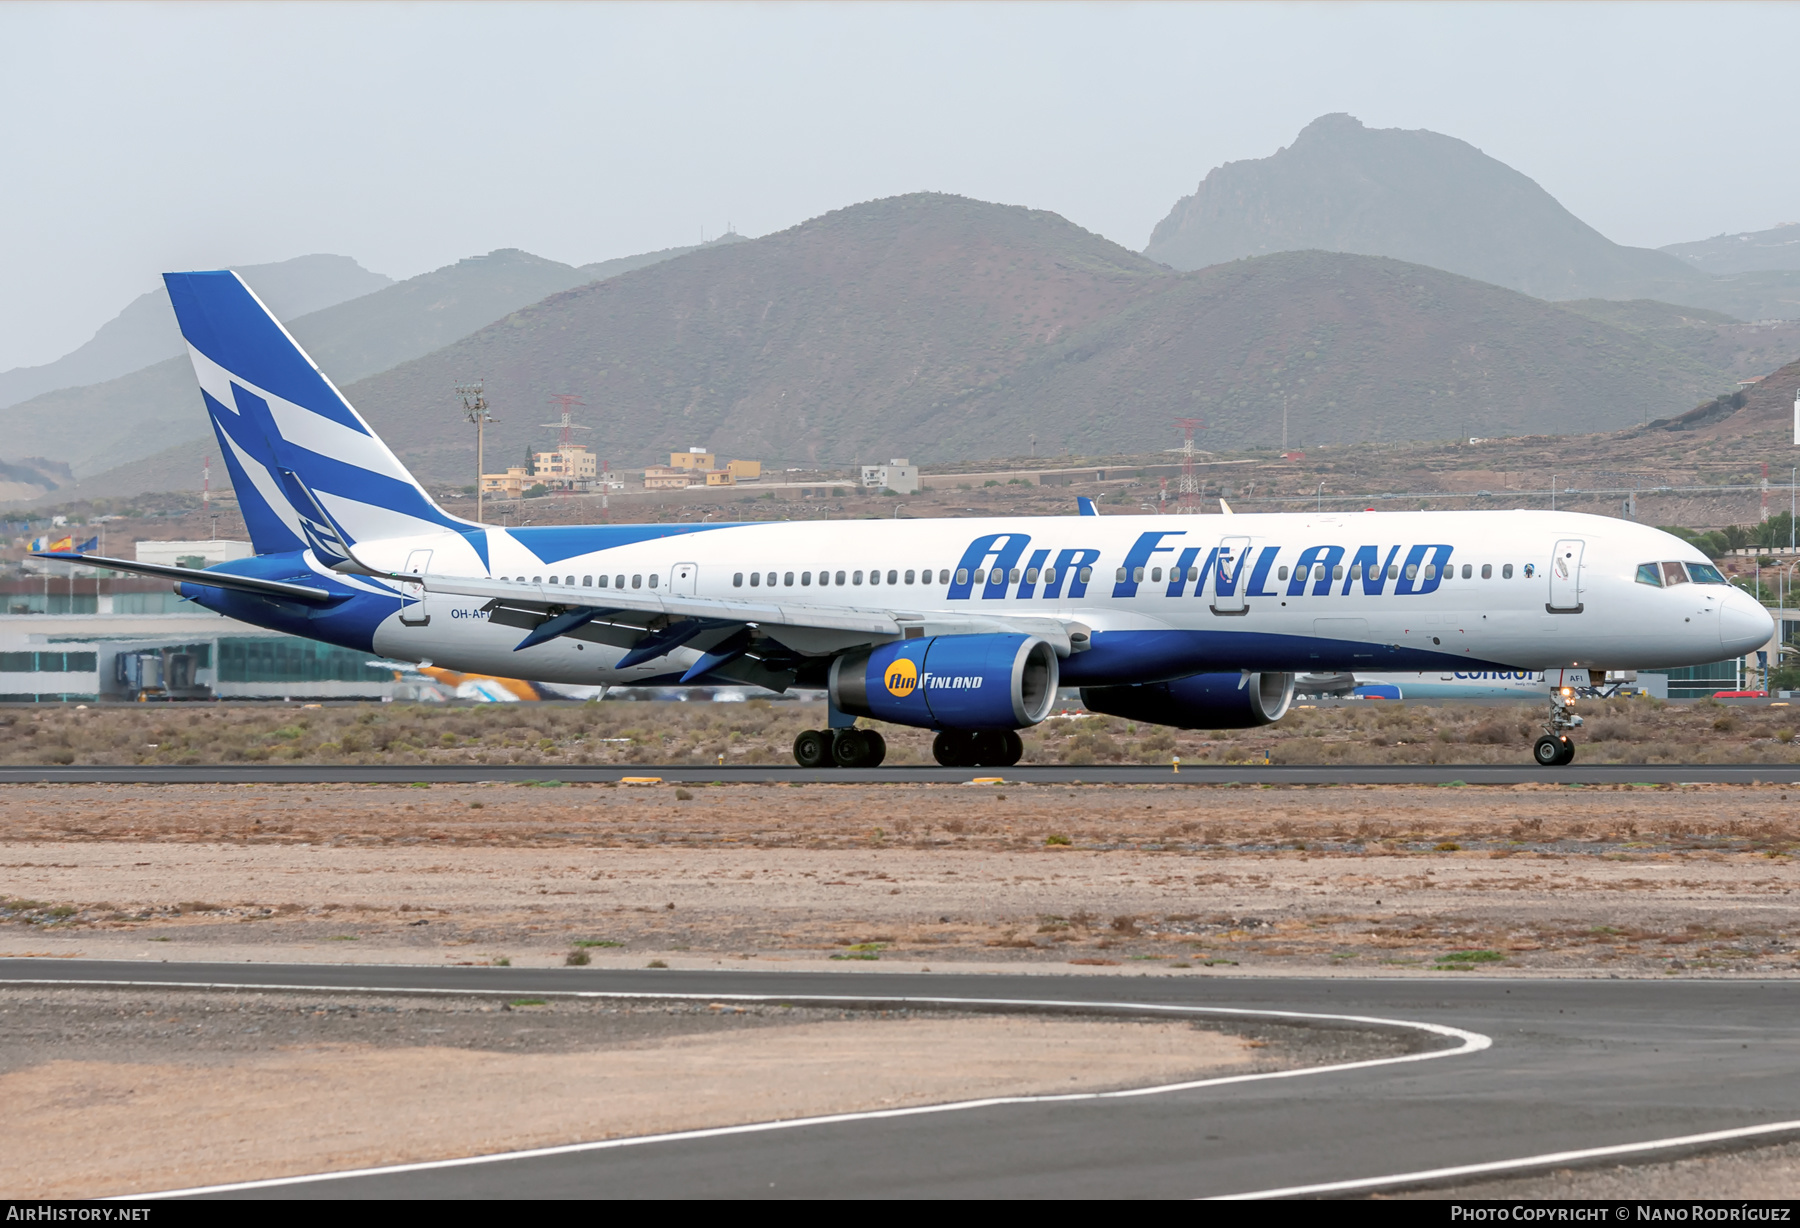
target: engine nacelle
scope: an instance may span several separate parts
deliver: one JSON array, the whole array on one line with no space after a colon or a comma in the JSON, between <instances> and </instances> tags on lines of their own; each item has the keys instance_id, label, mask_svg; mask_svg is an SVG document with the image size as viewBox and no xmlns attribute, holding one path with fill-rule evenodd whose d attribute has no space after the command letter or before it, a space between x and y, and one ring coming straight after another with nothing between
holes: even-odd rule
<instances>
[{"instance_id":1,"label":"engine nacelle","mask_svg":"<svg viewBox=\"0 0 1800 1228\"><path fill-rule=\"evenodd\" d=\"M969 730L1010 730L1036 725L1050 714L1061 678L1055 649L1043 638L1020 634L972 634L909 639L843 654L832 662L828 683L832 702L844 713L923 728Z\"/></svg>"},{"instance_id":2,"label":"engine nacelle","mask_svg":"<svg viewBox=\"0 0 1800 1228\"><path fill-rule=\"evenodd\" d=\"M1147 723L1187 729L1247 728L1273 723L1286 714L1295 693L1295 676L1291 673L1252 673L1247 678L1241 673L1200 674L1161 683L1081 689L1083 704L1092 711Z\"/></svg>"}]
</instances>

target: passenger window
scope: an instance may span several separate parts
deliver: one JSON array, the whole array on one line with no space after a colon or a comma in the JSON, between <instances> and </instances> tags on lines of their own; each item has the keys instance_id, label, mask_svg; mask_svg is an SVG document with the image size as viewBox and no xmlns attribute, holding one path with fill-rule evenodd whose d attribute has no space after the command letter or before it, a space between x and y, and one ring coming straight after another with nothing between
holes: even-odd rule
<instances>
[{"instance_id":1,"label":"passenger window","mask_svg":"<svg viewBox=\"0 0 1800 1228\"><path fill-rule=\"evenodd\" d=\"M1436 577L1436 568L1434 564L1426 564L1424 568L1424 579L1430 580Z\"/></svg>"},{"instance_id":2,"label":"passenger window","mask_svg":"<svg viewBox=\"0 0 1800 1228\"><path fill-rule=\"evenodd\" d=\"M915 583L915 571L909 568L904 574L904 581L907 585L911 585Z\"/></svg>"},{"instance_id":3,"label":"passenger window","mask_svg":"<svg viewBox=\"0 0 1800 1228\"><path fill-rule=\"evenodd\" d=\"M614 583L614 587L620 589L625 588L626 578L623 574L615 576Z\"/></svg>"},{"instance_id":4,"label":"passenger window","mask_svg":"<svg viewBox=\"0 0 1800 1228\"><path fill-rule=\"evenodd\" d=\"M938 583L943 584L949 584L950 573L948 569L942 569L939 573Z\"/></svg>"},{"instance_id":5,"label":"passenger window","mask_svg":"<svg viewBox=\"0 0 1800 1228\"><path fill-rule=\"evenodd\" d=\"M792 587L795 582L795 573L791 572L784 573L783 579L783 585L786 587Z\"/></svg>"},{"instance_id":6,"label":"passenger window","mask_svg":"<svg viewBox=\"0 0 1800 1228\"><path fill-rule=\"evenodd\" d=\"M1462 573L1461 578L1466 580L1472 578L1473 572L1471 564L1464 564L1462 567Z\"/></svg>"},{"instance_id":7,"label":"passenger window","mask_svg":"<svg viewBox=\"0 0 1800 1228\"><path fill-rule=\"evenodd\" d=\"M549 577L548 583L551 585L558 585L559 583L558 577L553 575Z\"/></svg>"},{"instance_id":8,"label":"passenger window","mask_svg":"<svg viewBox=\"0 0 1800 1228\"><path fill-rule=\"evenodd\" d=\"M1126 580L1127 573L1124 567L1117 568L1116 579L1116 583L1124 583Z\"/></svg>"},{"instance_id":9,"label":"passenger window","mask_svg":"<svg viewBox=\"0 0 1800 1228\"><path fill-rule=\"evenodd\" d=\"M1685 570L1680 562L1665 562L1661 564L1665 586L1672 586L1688 582L1688 577Z\"/></svg>"},{"instance_id":10,"label":"passenger window","mask_svg":"<svg viewBox=\"0 0 1800 1228\"><path fill-rule=\"evenodd\" d=\"M650 573L648 576L648 587L652 589L656 588L658 583L658 573Z\"/></svg>"},{"instance_id":11,"label":"passenger window","mask_svg":"<svg viewBox=\"0 0 1800 1228\"><path fill-rule=\"evenodd\" d=\"M634 574L632 577L632 583L631 588L638 589L642 587L642 574Z\"/></svg>"},{"instance_id":12,"label":"passenger window","mask_svg":"<svg viewBox=\"0 0 1800 1228\"><path fill-rule=\"evenodd\" d=\"M1289 578L1289 568L1284 565L1278 568L1278 580L1284 581Z\"/></svg>"},{"instance_id":13,"label":"passenger window","mask_svg":"<svg viewBox=\"0 0 1800 1228\"><path fill-rule=\"evenodd\" d=\"M846 573L840 570L835 573L834 583L839 586L846 584Z\"/></svg>"},{"instance_id":14,"label":"passenger window","mask_svg":"<svg viewBox=\"0 0 1800 1228\"><path fill-rule=\"evenodd\" d=\"M591 575L584 575L582 578L582 587L593 587L593 579Z\"/></svg>"},{"instance_id":15,"label":"passenger window","mask_svg":"<svg viewBox=\"0 0 1800 1228\"><path fill-rule=\"evenodd\" d=\"M812 573L808 571L801 572L801 582L802 586L810 586L812 579Z\"/></svg>"},{"instance_id":16,"label":"passenger window","mask_svg":"<svg viewBox=\"0 0 1800 1228\"><path fill-rule=\"evenodd\" d=\"M1531 578L1534 573L1534 564L1524 564L1522 573L1524 578Z\"/></svg>"},{"instance_id":17,"label":"passenger window","mask_svg":"<svg viewBox=\"0 0 1800 1228\"><path fill-rule=\"evenodd\" d=\"M967 569L957 569L955 580L958 585L970 583L970 576Z\"/></svg>"},{"instance_id":18,"label":"passenger window","mask_svg":"<svg viewBox=\"0 0 1800 1228\"><path fill-rule=\"evenodd\" d=\"M1332 578L1335 580L1340 580L1344 578L1345 568L1340 564L1333 567L1332 572Z\"/></svg>"},{"instance_id":19,"label":"passenger window","mask_svg":"<svg viewBox=\"0 0 1800 1228\"><path fill-rule=\"evenodd\" d=\"M1387 579L1392 580L1398 578L1398 565L1390 564L1387 569Z\"/></svg>"},{"instance_id":20,"label":"passenger window","mask_svg":"<svg viewBox=\"0 0 1800 1228\"><path fill-rule=\"evenodd\" d=\"M1057 574L1054 568L1045 568L1042 573L1042 580L1045 585L1051 585L1055 583Z\"/></svg>"},{"instance_id":21,"label":"passenger window","mask_svg":"<svg viewBox=\"0 0 1800 1228\"><path fill-rule=\"evenodd\" d=\"M1408 580L1412 580L1416 578L1418 574L1418 566L1415 564L1408 564L1405 569L1405 575Z\"/></svg>"},{"instance_id":22,"label":"passenger window","mask_svg":"<svg viewBox=\"0 0 1800 1228\"><path fill-rule=\"evenodd\" d=\"M599 578L599 582L598 586L601 588L605 588L609 587L609 577L605 575L601 575ZM741 582L741 572L738 578Z\"/></svg>"},{"instance_id":23,"label":"passenger window","mask_svg":"<svg viewBox=\"0 0 1800 1228\"><path fill-rule=\"evenodd\" d=\"M761 578L761 573L750 573L750 586L755 587L760 586Z\"/></svg>"},{"instance_id":24,"label":"passenger window","mask_svg":"<svg viewBox=\"0 0 1800 1228\"><path fill-rule=\"evenodd\" d=\"M1008 574L1009 583L1017 584L1021 578L1021 573L1019 569L1013 567Z\"/></svg>"},{"instance_id":25,"label":"passenger window","mask_svg":"<svg viewBox=\"0 0 1800 1228\"><path fill-rule=\"evenodd\" d=\"M743 573L735 573L732 582L734 587L743 587L744 579Z\"/></svg>"},{"instance_id":26,"label":"passenger window","mask_svg":"<svg viewBox=\"0 0 1800 1228\"><path fill-rule=\"evenodd\" d=\"M893 570L889 570L886 581L889 585L897 584L897 572Z\"/></svg>"},{"instance_id":27,"label":"passenger window","mask_svg":"<svg viewBox=\"0 0 1800 1228\"><path fill-rule=\"evenodd\" d=\"M852 583L858 585L862 584L863 580L863 572L859 570L853 572L852 577Z\"/></svg>"},{"instance_id":28,"label":"passenger window","mask_svg":"<svg viewBox=\"0 0 1800 1228\"><path fill-rule=\"evenodd\" d=\"M1136 583L1142 583L1145 577L1145 570L1141 567L1133 568L1132 580Z\"/></svg>"},{"instance_id":29,"label":"passenger window","mask_svg":"<svg viewBox=\"0 0 1800 1228\"><path fill-rule=\"evenodd\" d=\"M1190 582L1198 582L1199 578L1199 569L1193 566L1189 566L1186 579Z\"/></svg>"},{"instance_id":30,"label":"passenger window","mask_svg":"<svg viewBox=\"0 0 1800 1228\"><path fill-rule=\"evenodd\" d=\"M532 582L532 583L536 584L540 584L544 581L542 576L534 576Z\"/></svg>"},{"instance_id":31,"label":"passenger window","mask_svg":"<svg viewBox=\"0 0 1800 1228\"><path fill-rule=\"evenodd\" d=\"M872 585L879 585L881 581L881 574L879 570L871 570L869 573L869 583Z\"/></svg>"},{"instance_id":32,"label":"passenger window","mask_svg":"<svg viewBox=\"0 0 1800 1228\"><path fill-rule=\"evenodd\" d=\"M1636 573L1636 582L1658 587L1662 586L1660 570L1657 564L1653 563L1640 564Z\"/></svg>"},{"instance_id":33,"label":"passenger window","mask_svg":"<svg viewBox=\"0 0 1800 1228\"><path fill-rule=\"evenodd\" d=\"M828 586L831 582L831 574L829 571L821 570L818 576L818 583L822 586Z\"/></svg>"},{"instance_id":34,"label":"passenger window","mask_svg":"<svg viewBox=\"0 0 1800 1228\"><path fill-rule=\"evenodd\" d=\"M1313 570L1313 578L1317 581L1324 581L1326 578L1326 566L1320 562Z\"/></svg>"},{"instance_id":35,"label":"passenger window","mask_svg":"<svg viewBox=\"0 0 1800 1228\"><path fill-rule=\"evenodd\" d=\"M1501 575L1503 579L1511 579L1513 576L1513 565L1509 563L1502 566L1502 570Z\"/></svg>"},{"instance_id":36,"label":"passenger window","mask_svg":"<svg viewBox=\"0 0 1800 1228\"><path fill-rule=\"evenodd\" d=\"M565 586L573 586L575 582L575 577L571 575L565 577Z\"/></svg>"},{"instance_id":37,"label":"passenger window","mask_svg":"<svg viewBox=\"0 0 1800 1228\"><path fill-rule=\"evenodd\" d=\"M1091 583L1092 571L1092 567L1082 567L1078 574L1078 581L1084 585Z\"/></svg>"}]
</instances>

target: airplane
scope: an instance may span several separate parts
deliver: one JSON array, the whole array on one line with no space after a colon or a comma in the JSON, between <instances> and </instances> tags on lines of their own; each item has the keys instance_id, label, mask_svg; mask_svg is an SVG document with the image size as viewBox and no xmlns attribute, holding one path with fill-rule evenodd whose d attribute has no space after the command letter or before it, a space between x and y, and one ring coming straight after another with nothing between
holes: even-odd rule
<instances>
[{"instance_id":1,"label":"airplane","mask_svg":"<svg viewBox=\"0 0 1800 1228\"><path fill-rule=\"evenodd\" d=\"M1296 672L1588 671L1598 681L1609 671L1715 662L1767 644L1773 619L1689 544L1646 525L1585 514L1536 511L1162 515L496 527L445 513L235 272L167 273L168 292L257 555L195 571L63 551L40 555L174 580L181 596L240 621L408 662L569 685L716 685L827 689L828 728L800 733L793 754L801 766L875 766L885 757L884 737L859 719L935 730L934 757L945 766L1010 767L1023 753L1019 732L1049 717L1060 686L1078 687L1088 710L1179 728L1253 727L1281 719L1293 699ZM1546 767L1572 761L1577 718L1555 692L1533 757Z\"/></svg>"},{"instance_id":2,"label":"airplane","mask_svg":"<svg viewBox=\"0 0 1800 1228\"><path fill-rule=\"evenodd\" d=\"M1524 700L1547 697L1552 688L1563 683L1558 671L1498 670L1485 669L1402 673L1317 673L1300 675L1296 681L1297 693L1337 698L1418 699L1505 699ZM1585 670L1578 680L1572 677L1567 682L1585 690L1589 689Z\"/></svg>"}]
</instances>

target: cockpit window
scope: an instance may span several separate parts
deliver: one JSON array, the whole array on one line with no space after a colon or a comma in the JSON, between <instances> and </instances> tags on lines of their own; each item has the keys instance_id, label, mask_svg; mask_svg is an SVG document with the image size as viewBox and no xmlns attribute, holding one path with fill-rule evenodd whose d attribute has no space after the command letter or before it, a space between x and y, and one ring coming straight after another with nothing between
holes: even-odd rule
<instances>
[{"instance_id":1,"label":"cockpit window","mask_svg":"<svg viewBox=\"0 0 1800 1228\"><path fill-rule=\"evenodd\" d=\"M1693 582L1701 584L1727 584L1726 579L1713 565L1702 563L1687 563L1687 570Z\"/></svg>"},{"instance_id":2,"label":"cockpit window","mask_svg":"<svg viewBox=\"0 0 1800 1228\"><path fill-rule=\"evenodd\" d=\"M1661 564L1665 586L1672 586L1688 582L1688 576L1681 562L1666 561Z\"/></svg>"},{"instance_id":3,"label":"cockpit window","mask_svg":"<svg viewBox=\"0 0 1800 1228\"><path fill-rule=\"evenodd\" d=\"M1639 565L1636 576L1637 582L1659 587L1662 585L1661 573L1659 565L1655 563L1648 563Z\"/></svg>"}]
</instances>

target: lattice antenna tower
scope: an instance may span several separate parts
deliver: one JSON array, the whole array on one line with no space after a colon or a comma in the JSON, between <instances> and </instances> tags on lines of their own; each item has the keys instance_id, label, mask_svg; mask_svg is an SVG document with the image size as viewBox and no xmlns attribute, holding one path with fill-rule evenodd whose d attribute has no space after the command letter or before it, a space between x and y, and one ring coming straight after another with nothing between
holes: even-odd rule
<instances>
[{"instance_id":1,"label":"lattice antenna tower","mask_svg":"<svg viewBox=\"0 0 1800 1228\"><path fill-rule=\"evenodd\" d=\"M572 422L573 409L578 406L585 407L585 402L578 396L571 394L553 394L548 399L561 410L559 421L540 425L546 428L560 428L560 441L559 446L565 449L571 447L573 439L572 432L576 430L592 430L593 428Z\"/></svg>"},{"instance_id":2,"label":"lattice antenna tower","mask_svg":"<svg viewBox=\"0 0 1800 1228\"><path fill-rule=\"evenodd\" d=\"M1194 432L1198 429L1207 429L1204 420L1195 418L1176 419L1176 425L1183 429L1184 441L1180 451L1182 458L1182 468L1178 487L1177 514L1199 514L1201 510L1201 491L1194 467L1195 448L1194 443Z\"/></svg>"}]
</instances>

